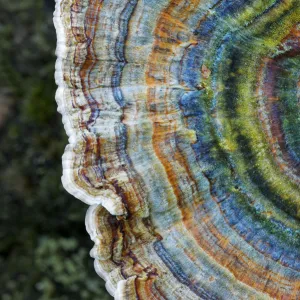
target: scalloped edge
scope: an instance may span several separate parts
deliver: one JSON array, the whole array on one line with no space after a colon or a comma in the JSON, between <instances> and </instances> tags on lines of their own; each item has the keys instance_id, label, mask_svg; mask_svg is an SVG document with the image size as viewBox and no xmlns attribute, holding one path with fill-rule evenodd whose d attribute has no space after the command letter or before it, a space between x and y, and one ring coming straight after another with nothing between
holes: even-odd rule
<instances>
[{"instance_id":1,"label":"scalloped edge","mask_svg":"<svg viewBox=\"0 0 300 300\"><path fill-rule=\"evenodd\" d=\"M66 88L62 73L63 67L63 60L67 58L66 38L63 24L61 20L61 4L62 0L55 0L56 2L53 20L54 25L56 30L57 40L56 54L57 58L55 66L55 81L58 87L56 93L55 98L58 106L57 110L62 116L62 121L66 134L67 134L69 143L66 147L62 157L63 173L61 180L64 188L66 190L72 195L83 202L89 205L100 204L108 210L113 215L125 215L126 211L120 196L119 196L108 189L101 190L107 192L107 197L103 196L104 195L93 196L75 183L73 179L73 151L79 142L79 137L76 131L72 125L68 115L64 114L64 102L65 104L64 92Z\"/></svg>"},{"instance_id":2,"label":"scalloped edge","mask_svg":"<svg viewBox=\"0 0 300 300\"><path fill-rule=\"evenodd\" d=\"M88 209L86 213L85 222L86 228L92 241L96 244L96 237L97 237L95 225L96 225L92 220L92 214L94 210L98 205L102 205L111 215L117 216L126 214L125 208L119 196L106 189L111 197L95 196L89 195L85 190L81 188L74 182L72 173L73 151L79 140L76 130L73 127L67 114L63 114L65 101L64 94L66 87L63 78L63 60L67 58L67 52L65 30L61 18L61 4L63 0L55 0L55 9L53 15L53 22L56 30L57 44L55 53L57 58L55 66L55 81L58 87L56 92L55 99L58 106L57 110L62 116L62 121L69 142L66 146L62 159L63 173L61 179L62 184L65 190L76 198L89 205ZM100 268L97 259L94 259L94 267L97 274L106 282L105 286L108 293L116 299L120 300L123 299L122 294L122 290L124 285L127 280L119 280L116 287L114 287L106 272ZM91 251L91 257L93 257L92 253L93 249Z\"/></svg>"}]
</instances>

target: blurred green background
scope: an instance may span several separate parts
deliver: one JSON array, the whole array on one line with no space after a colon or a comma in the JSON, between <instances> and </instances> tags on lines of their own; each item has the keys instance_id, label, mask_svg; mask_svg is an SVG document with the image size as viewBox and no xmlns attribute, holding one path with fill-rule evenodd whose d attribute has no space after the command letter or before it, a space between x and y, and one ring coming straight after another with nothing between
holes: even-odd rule
<instances>
[{"instance_id":1,"label":"blurred green background","mask_svg":"<svg viewBox=\"0 0 300 300\"><path fill-rule=\"evenodd\" d=\"M60 181L62 170L61 159L67 140L61 121L61 117L56 111L54 74L56 38L52 20L55 0L0 0L0 156L0 191L1 198L0 221L0 296L1 300L36 299L111 299L105 290L103 281L93 270L93 260L88 254L93 245L85 229L84 219L87 206L65 192Z\"/></svg>"}]
</instances>

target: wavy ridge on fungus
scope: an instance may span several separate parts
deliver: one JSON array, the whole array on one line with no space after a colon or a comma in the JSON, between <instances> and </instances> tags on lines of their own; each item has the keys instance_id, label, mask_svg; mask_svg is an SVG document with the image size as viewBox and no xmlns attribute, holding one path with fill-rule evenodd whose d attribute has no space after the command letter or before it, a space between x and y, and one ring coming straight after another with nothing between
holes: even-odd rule
<instances>
[{"instance_id":1,"label":"wavy ridge on fungus","mask_svg":"<svg viewBox=\"0 0 300 300\"><path fill-rule=\"evenodd\" d=\"M300 74L298 69L300 49L300 5L298 1L252 0L188 0L57 0L54 21L58 35L56 74L57 89L56 99L69 140L63 158L63 184L66 190L90 206L86 216L86 227L95 245L91 251L96 271L106 282L107 290L117 299L297 299L300 295L300 252L299 133L297 129L299 116Z\"/></svg>"}]
</instances>

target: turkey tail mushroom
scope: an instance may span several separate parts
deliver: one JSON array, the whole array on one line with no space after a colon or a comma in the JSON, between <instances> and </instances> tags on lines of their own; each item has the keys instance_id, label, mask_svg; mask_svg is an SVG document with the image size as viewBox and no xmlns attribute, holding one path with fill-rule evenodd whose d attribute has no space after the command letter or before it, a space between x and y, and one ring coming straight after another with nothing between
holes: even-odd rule
<instances>
[{"instance_id":1,"label":"turkey tail mushroom","mask_svg":"<svg viewBox=\"0 0 300 300\"><path fill-rule=\"evenodd\" d=\"M300 299L300 129L299 106L300 84L300 1L249 0L57 0L54 21L57 32L57 60L55 77L58 87L56 98L69 141L63 156L63 185L67 191L90 206L86 218L86 227L95 245L91 252L97 273L105 280L108 291L118 299Z\"/></svg>"}]
</instances>

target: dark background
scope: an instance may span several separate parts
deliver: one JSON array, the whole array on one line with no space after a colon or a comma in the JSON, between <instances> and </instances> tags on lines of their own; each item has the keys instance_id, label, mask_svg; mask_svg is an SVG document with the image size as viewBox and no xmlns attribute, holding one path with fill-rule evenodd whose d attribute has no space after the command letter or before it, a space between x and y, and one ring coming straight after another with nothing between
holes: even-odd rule
<instances>
[{"instance_id":1,"label":"dark background","mask_svg":"<svg viewBox=\"0 0 300 300\"><path fill-rule=\"evenodd\" d=\"M93 245L85 229L84 219L87 206L65 192L60 181L62 172L61 159L67 140L61 121L61 117L56 111L54 74L56 38L53 23L54 0L0 0L0 198L0 299L6 300L33 299L111 299L105 290L103 281L93 270L93 260L88 254Z\"/></svg>"}]
</instances>

